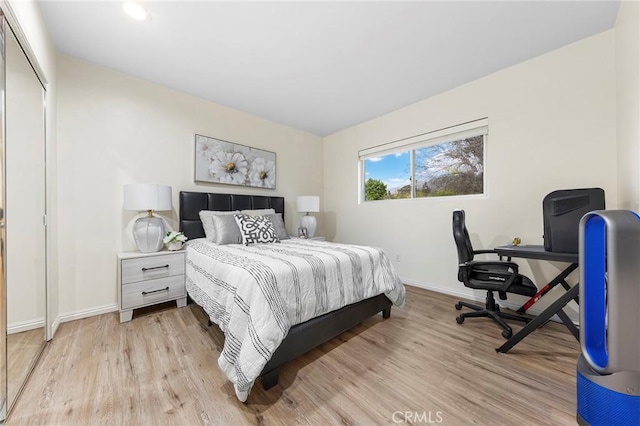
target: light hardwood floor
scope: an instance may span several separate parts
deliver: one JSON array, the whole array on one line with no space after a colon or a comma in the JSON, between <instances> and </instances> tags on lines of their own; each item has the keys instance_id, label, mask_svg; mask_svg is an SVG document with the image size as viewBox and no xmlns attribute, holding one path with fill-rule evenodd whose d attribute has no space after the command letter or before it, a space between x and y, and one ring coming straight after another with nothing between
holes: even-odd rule
<instances>
[{"instance_id":1,"label":"light hardwood floor","mask_svg":"<svg viewBox=\"0 0 640 426\"><path fill-rule=\"evenodd\" d=\"M469 319L462 325L456 324L455 298L408 286L406 307L392 309L392 318L384 320L378 315L283 367L280 373L280 384L266 392L258 381L245 405L237 401L231 385L218 369L216 361L222 345L222 335L216 326L206 328L206 319L198 307L191 305L181 309L171 308L136 316L132 322L119 324L117 312L62 324L35 371L8 420L9 425L131 425L342 424L353 425L394 424L406 416L413 423L442 420L441 424L552 425L575 424L575 365L580 346L562 325L550 323L527 338L507 354L497 354L494 349L504 342L499 328L487 319Z\"/></svg>"}]
</instances>

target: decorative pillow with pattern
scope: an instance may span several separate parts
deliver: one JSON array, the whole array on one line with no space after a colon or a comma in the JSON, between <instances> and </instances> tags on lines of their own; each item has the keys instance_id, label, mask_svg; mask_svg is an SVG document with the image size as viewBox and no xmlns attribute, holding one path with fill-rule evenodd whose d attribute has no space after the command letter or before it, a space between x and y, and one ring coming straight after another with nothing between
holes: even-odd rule
<instances>
[{"instance_id":1,"label":"decorative pillow with pattern","mask_svg":"<svg viewBox=\"0 0 640 426\"><path fill-rule=\"evenodd\" d=\"M275 243L280 242L270 219L264 216L249 216L236 214L234 217L239 227L242 238L242 243L246 245L258 243Z\"/></svg>"}]
</instances>

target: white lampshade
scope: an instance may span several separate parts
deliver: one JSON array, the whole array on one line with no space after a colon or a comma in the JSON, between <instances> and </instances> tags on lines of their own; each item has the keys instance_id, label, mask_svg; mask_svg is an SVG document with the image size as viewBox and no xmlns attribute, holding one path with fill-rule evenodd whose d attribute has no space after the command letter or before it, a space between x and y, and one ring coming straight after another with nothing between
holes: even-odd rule
<instances>
[{"instance_id":1,"label":"white lampshade","mask_svg":"<svg viewBox=\"0 0 640 426\"><path fill-rule=\"evenodd\" d=\"M139 250L146 253L159 251L163 245L163 238L166 232L165 224L163 219L152 215L151 211L163 211L172 210L172 192L170 186L153 184L129 184L124 186L124 210L143 211L148 211L149 215L146 217L138 218L134 224L133 231L134 240Z\"/></svg>"},{"instance_id":2,"label":"white lampshade","mask_svg":"<svg viewBox=\"0 0 640 426\"><path fill-rule=\"evenodd\" d=\"M306 213L311 212L319 212L319 196L298 196L296 200L297 207L297 211Z\"/></svg>"},{"instance_id":3,"label":"white lampshade","mask_svg":"<svg viewBox=\"0 0 640 426\"><path fill-rule=\"evenodd\" d=\"M129 184L124 186L124 210L139 211L146 211L150 210L157 211L163 211L172 210L172 191L171 186L152 184Z\"/></svg>"}]
</instances>

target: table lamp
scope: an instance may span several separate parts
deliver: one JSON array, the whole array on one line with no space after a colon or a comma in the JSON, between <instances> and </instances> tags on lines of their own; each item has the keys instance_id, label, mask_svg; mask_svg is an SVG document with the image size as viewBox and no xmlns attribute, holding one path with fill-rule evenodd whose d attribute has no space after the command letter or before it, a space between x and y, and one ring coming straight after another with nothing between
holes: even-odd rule
<instances>
[{"instance_id":1,"label":"table lamp","mask_svg":"<svg viewBox=\"0 0 640 426\"><path fill-rule=\"evenodd\" d=\"M165 223L163 219L159 217L153 216L153 211L165 211L172 210L172 192L170 186L153 184L128 184L124 186L124 210L131 211L147 211L148 215L137 219L133 227L133 236L137 247L140 252L149 253L159 251L163 245L163 239L166 233Z\"/></svg>"},{"instance_id":2,"label":"table lamp","mask_svg":"<svg viewBox=\"0 0 640 426\"><path fill-rule=\"evenodd\" d=\"M300 227L307 228L307 237L310 238L314 236L317 227L317 223L316 219L313 215L309 215L310 212L319 212L319 196L298 196L296 200L297 204L297 211L306 214L300 218Z\"/></svg>"}]
</instances>

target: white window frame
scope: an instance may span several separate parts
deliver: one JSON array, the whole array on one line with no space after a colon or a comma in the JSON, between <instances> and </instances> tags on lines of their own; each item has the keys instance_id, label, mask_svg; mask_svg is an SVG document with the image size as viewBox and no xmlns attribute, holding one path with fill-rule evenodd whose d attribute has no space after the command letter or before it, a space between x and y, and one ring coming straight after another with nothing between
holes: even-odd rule
<instances>
[{"instance_id":1,"label":"white window frame","mask_svg":"<svg viewBox=\"0 0 640 426\"><path fill-rule=\"evenodd\" d=\"M366 180L364 162L368 159L408 151L410 156L411 199L437 199L443 197L422 197L416 198L415 179L415 150L430 146L469 138L477 136L483 136L483 156L484 160L483 171L483 193L459 195L458 197L473 197L486 195L486 167L488 131L488 117L456 125L397 140L358 151L359 191L359 203L365 202L365 193L364 188Z\"/></svg>"}]
</instances>

